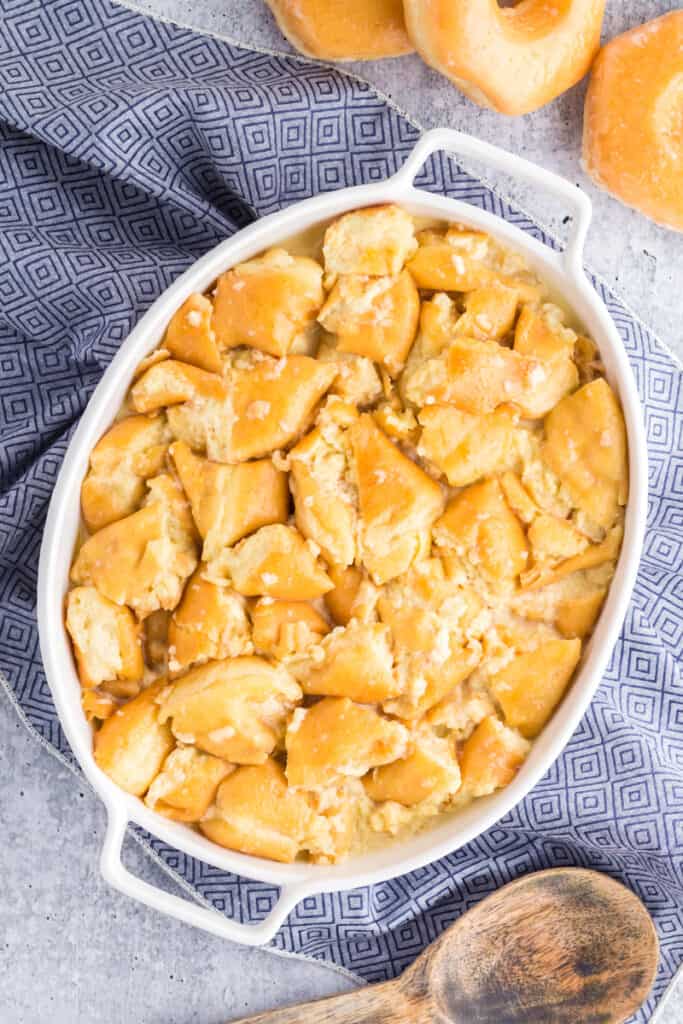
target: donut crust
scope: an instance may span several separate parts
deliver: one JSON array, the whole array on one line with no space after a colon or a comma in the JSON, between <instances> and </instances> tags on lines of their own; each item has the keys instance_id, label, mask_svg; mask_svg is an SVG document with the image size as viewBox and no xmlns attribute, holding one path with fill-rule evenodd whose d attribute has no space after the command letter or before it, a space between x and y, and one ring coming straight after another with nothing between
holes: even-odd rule
<instances>
[{"instance_id":1,"label":"donut crust","mask_svg":"<svg viewBox=\"0 0 683 1024\"><path fill-rule=\"evenodd\" d=\"M627 205L638 210L660 225L683 232L683 177L681 173L683 114L683 11L679 10L662 16L616 38L603 48L594 65L585 105L583 147L583 167L596 183Z\"/></svg>"}]
</instances>

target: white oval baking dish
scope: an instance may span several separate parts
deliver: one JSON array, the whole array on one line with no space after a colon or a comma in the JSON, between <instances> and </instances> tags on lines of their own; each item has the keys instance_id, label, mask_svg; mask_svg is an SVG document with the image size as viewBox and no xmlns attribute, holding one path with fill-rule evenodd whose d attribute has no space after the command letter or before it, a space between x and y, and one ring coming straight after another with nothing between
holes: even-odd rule
<instances>
[{"instance_id":1,"label":"white oval baking dish","mask_svg":"<svg viewBox=\"0 0 683 1024\"><path fill-rule=\"evenodd\" d=\"M148 905L215 934L253 946L269 942L295 904L308 895L375 883L412 871L459 848L486 830L514 807L547 771L568 741L596 691L621 627L634 583L643 540L647 507L647 451L636 386L621 340L609 314L582 271L582 250L591 216L589 198L566 181L495 147L451 130L434 130L423 135L399 172L382 183L349 188L303 201L253 224L217 246L186 271L150 308L123 344L93 394L68 449L50 503L40 556L37 609L40 643L46 675L65 734L85 774L107 807L108 823L101 859L102 874L114 887ZM599 345L609 381L619 393L628 431L631 492L626 514L624 542L613 585L579 671L563 703L536 742L526 763L509 787L444 817L417 835L334 866L323 867L305 863L285 865L221 848L182 824L165 819L117 787L97 766L92 755L92 734L80 705L80 688L64 624L63 607L80 514L79 492L93 446L115 417L139 361L157 345L172 314L192 291L204 291L222 271L316 224L354 208L388 202L399 203L414 215L442 218L481 228L525 255L529 263L566 302ZM440 150L478 160L551 191L572 216L571 238L564 253L555 252L504 220L465 203L416 189L412 181L430 154ZM159 889L135 877L121 863L121 849L128 822L135 822L168 844L215 867L280 887L280 898L266 918L256 925L244 924Z\"/></svg>"}]
</instances>

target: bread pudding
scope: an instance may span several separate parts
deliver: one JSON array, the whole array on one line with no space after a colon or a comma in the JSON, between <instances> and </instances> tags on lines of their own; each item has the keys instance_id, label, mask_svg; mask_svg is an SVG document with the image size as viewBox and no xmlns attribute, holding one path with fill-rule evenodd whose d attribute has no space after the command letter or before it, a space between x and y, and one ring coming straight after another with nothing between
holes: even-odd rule
<instances>
[{"instance_id":1,"label":"bread pudding","mask_svg":"<svg viewBox=\"0 0 683 1024\"><path fill-rule=\"evenodd\" d=\"M418 222L399 206L354 210L321 227L315 236L270 250L227 270L205 294L191 294L172 318L158 348L140 364L117 420L93 449L81 492L82 528L64 609L99 767L123 789L224 847L284 862L334 863L386 837L399 837L510 783L570 685L609 589L621 546L628 483L626 430L618 398L606 380L597 348L519 257L486 234L457 224Z\"/></svg>"}]
</instances>

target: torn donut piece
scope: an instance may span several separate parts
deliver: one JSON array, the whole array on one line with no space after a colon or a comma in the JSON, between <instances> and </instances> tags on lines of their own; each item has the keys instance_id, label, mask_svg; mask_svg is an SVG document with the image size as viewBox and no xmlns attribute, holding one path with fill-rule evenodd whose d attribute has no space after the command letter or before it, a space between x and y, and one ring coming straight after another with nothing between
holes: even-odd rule
<instances>
[{"instance_id":1,"label":"torn donut piece","mask_svg":"<svg viewBox=\"0 0 683 1024\"><path fill-rule=\"evenodd\" d=\"M258 766L241 767L227 777L219 787L215 803L200 821L200 829L208 838L224 847L286 863L294 861L305 845L314 820L314 814L307 796L289 788L282 767L272 759L268 759Z\"/></svg>"},{"instance_id":2,"label":"torn donut piece","mask_svg":"<svg viewBox=\"0 0 683 1024\"><path fill-rule=\"evenodd\" d=\"M394 761L407 752L409 733L404 727L381 716L371 708L354 702L347 698L326 697L308 709L299 709L288 726L286 738L287 761L286 774L290 788L314 789L336 783L344 776L360 777L376 766Z\"/></svg>"},{"instance_id":3,"label":"torn donut piece","mask_svg":"<svg viewBox=\"0 0 683 1024\"><path fill-rule=\"evenodd\" d=\"M203 579L201 566L187 582L179 605L175 608L168 625L167 643L169 672L176 674L193 665L252 653L249 619L247 614L244 598L223 585L216 584Z\"/></svg>"},{"instance_id":4,"label":"torn donut piece","mask_svg":"<svg viewBox=\"0 0 683 1024\"><path fill-rule=\"evenodd\" d=\"M541 513L534 520L529 527L527 535L531 548L534 564L542 565L543 563L560 561L579 555L588 548L590 542L588 538L577 529L571 521L557 516Z\"/></svg>"},{"instance_id":5,"label":"torn donut piece","mask_svg":"<svg viewBox=\"0 0 683 1024\"><path fill-rule=\"evenodd\" d=\"M93 586L78 586L67 594L66 625L73 643L81 683L84 688L94 688L103 683L119 680L139 681L142 677L144 669L140 628L129 608L118 605L103 596Z\"/></svg>"},{"instance_id":6,"label":"torn donut piece","mask_svg":"<svg viewBox=\"0 0 683 1024\"><path fill-rule=\"evenodd\" d=\"M220 374L222 370L222 362L213 327L213 305L210 299L199 293L193 293L186 300L170 321L162 344L172 358L214 374Z\"/></svg>"},{"instance_id":7,"label":"torn donut piece","mask_svg":"<svg viewBox=\"0 0 683 1024\"><path fill-rule=\"evenodd\" d=\"M443 473L451 486L463 487L485 476L496 475L514 464L516 460L516 430L520 415L515 405L501 404L492 412L478 416L449 405L432 405L423 407L418 414L418 420L422 429L417 447L417 453L431 462Z\"/></svg>"},{"instance_id":8,"label":"torn donut piece","mask_svg":"<svg viewBox=\"0 0 683 1024\"><path fill-rule=\"evenodd\" d=\"M367 357L350 352L340 350L335 343L335 338L331 335L324 335L318 348L317 359L322 363L334 366L336 374L330 387L330 394L360 409L372 406L382 397L382 384L378 370L374 363Z\"/></svg>"},{"instance_id":9,"label":"torn donut piece","mask_svg":"<svg viewBox=\"0 0 683 1024\"><path fill-rule=\"evenodd\" d=\"M202 559L208 561L217 557L222 550L263 526L275 523L286 523L289 510L289 496L286 474L275 468L271 458L233 465L215 463L194 454L185 442L179 441L171 446L170 453L181 483L191 505L194 520L203 542Z\"/></svg>"},{"instance_id":10,"label":"torn donut piece","mask_svg":"<svg viewBox=\"0 0 683 1024\"><path fill-rule=\"evenodd\" d=\"M244 656L211 662L191 670L170 684L160 695L159 721L169 722L174 736L181 742L191 744L226 761L243 764L262 764L282 739L288 716L301 699L301 690L284 666L271 664L263 658Z\"/></svg>"},{"instance_id":11,"label":"torn donut piece","mask_svg":"<svg viewBox=\"0 0 683 1024\"><path fill-rule=\"evenodd\" d=\"M276 357L286 356L293 350L298 339L317 315L324 300L322 284L322 267L311 258L291 256L285 249L267 250L263 255L239 264L219 277L216 288L214 303L214 326L217 346L221 351L247 345Z\"/></svg>"},{"instance_id":12,"label":"torn donut piece","mask_svg":"<svg viewBox=\"0 0 683 1024\"><path fill-rule=\"evenodd\" d=\"M558 476L569 492L575 505L586 513L593 522L606 529L614 525L619 508L626 504L628 489L627 449L626 432L622 411L614 393L604 378L597 378L564 399L550 411L545 420L545 439L541 452L543 460Z\"/></svg>"},{"instance_id":13,"label":"torn donut piece","mask_svg":"<svg viewBox=\"0 0 683 1024\"><path fill-rule=\"evenodd\" d=\"M110 694L106 692L101 692L96 689L84 689L81 696L81 705L85 716L88 723L96 723L105 721L108 718L118 709L120 705L119 701Z\"/></svg>"},{"instance_id":14,"label":"torn donut piece","mask_svg":"<svg viewBox=\"0 0 683 1024\"><path fill-rule=\"evenodd\" d=\"M293 355L277 360L267 356L241 359L225 374L219 394L207 397L190 394L184 403L168 409L169 426L175 437L215 462L236 463L268 455L291 444L307 429L318 404L335 379L337 368L306 356Z\"/></svg>"},{"instance_id":15,"label":"torn donut piece","mask_svg":"<svg viewBox=\"0 0 683 1024\"><path fill-rule=\"evenodd\" d=\"M154 364L136 381L131 390L131 404L138 413L151 413L161 408L191 401L220 401L225 399L225 390L221 377L215 373L210 373L191 364L172 359L165 359Z\"/></svg>"},{"instance_id":16,"label":"torn donut piece","mask_svg":"<svg viewBox=\"0 0 683 1024\"><path fill-rule=\"evenodd\" d=\"M404 757L384 766L374 768L362 779L366 792L376 802L392 801L407 807L414 807L428 800L438 806L458 792L461 782L461 773L451 745L447 740L438 738L428 729L422 729L411 738L410 752Z\"/></svg>"},{"instance_id":17,"label":"torn donut piece","mask_svg":"<svg viewBox=\"0 0 683 1024\"><path fill-rule=\"evenodd\" d=\"M332 619L337 625L346 626L354 616L358 615L360 593L365 580L363 570L356 566L341 566L329 565L327 571L333 586L324 596L325 605Z\"/></svg>"},{"instance_id":18,"label":"torn donut piece","mask_svg":"<svg viewBox=\"0 0 683 1024\"><path fill-rule=\"evenodd\" d=\"M402 578L383 588L377 602L377 608L381 621L390 628L395 662L394 672L399 684L399 693L383 702L383 711L413 723L429 713L433 707L456 692L477 665L481 657L480 636L488 624L484 603L475 591L464 582L464 577L458 580L449 573L442 559L433 557Z\"/></svg>"},{"instance_id":19,"label":"torn donut piece","mask_svg":"<svg viewBox=\"0 0 683 1024\"><path fill-rule=\"evenodd\" d=\"M564 575L557 575L546 584L534 589L525 589L513 600L512 607L517 614L528 619L552 624L560 635L566 639L583 638L589 635L594 627L606 598L609 585L614 573L615 564L611 560L599 565Z\"/></svg>"},{"instance_id":20,"label":"torn donut piece","mask_svg":"<svg viewBox=\"0 0 683 1024\"><path fill-rule=\"evenodd\" d=\"M583 166L596 183L626 204L636 209L660 225L683 232L683 182L681 178L681 105L683 93L683 10L673 10L609 41L599 53L593 66L584 109Z\"/></svg>"},{"instance_id":21,"label":"torn donut piece","mask_svg":"<svg viewBox=\"0 0 683 1024\"><path fill-rule=\"evenodd\" d=\"M491 677L491 688L504 713L506 724L515 728L527 739L533 739L539 734L562 698L581 655L582 644L580 639L552 639L541 643L532 650L521 652Z\"/></svg>"},{"instance_id":22,"label":"torn donut piece","mask_svg":"<svg viewBox=\"0 0 683 1024\"><path fill-rule=\"evenodd\" d=\"M599 46L605 0L564 0L550 5L544 0L528 0L524 3L501 7L497 0L430 0L403 0L408 33L416 49L426 62L450 79L463 93L476 103L509 115L520 115L539 109L578 82L588 71Z\"/></svg>"},{"instance_id":23,"label":"torn donut piece","mask_svg":"<svg viewBox=\"0 0 683 1024\"><path fill-rule=\"evenodd\" d=\"M331 4L314 0L267 0L281 31L295 48L307 56L326 61L372 60L403 55L412 52L413 47L407 35L404 21L402 0L348 0L343 4Z\"/></svg>"},{"instance_id":24,"label":"torn donut piece","mask_svg":"<svg viewBox=\"0 0 683 1024\"><path fill-rule=\"evenodd\" d=\"M464 311L457 321L455 327L457 333L483 340L501 340L512 330L514 323L520 297L518 288L513 286L512 279L505 283L501 280L493 280L490 284L481 286L465 293L463 300Z\"/></svg>"},{"instance_id":25,"label":"torn donut piece","mask_svg":"<svg viewBox=\"0 0 683 1024\"><path fill-rule=\"evenodd\" d=\"M519 575L526 569L529 555L526 536L519 521L507 504L497 479L490 479L470 486L458 494L448 505L444 514L436 523L434 529L435 544L444 552L452 552L469 565L472 573L481 575L488 584L496 589L510 589L518 585Z\"/></svg>"},{"instance_id":26,"label":"torn donut piece","mask_svg":"<svg viewBox=\"0 0 683 1024\"><path fill-rule=\"evenodd\" d=\"M483 232L468 229L458 230L452 228L445 232L425 231L417 235L419 244L406 266L419 289L428 291L449 292L469 292L491 286L499 279L495 260L496 250L489 237Z\"/></svg>"},{"instance_id":27,"label":"torn donut piece","mask_svg":"<svg viewBox=\"0 0 683 1024\"><path fill-rule=\"evenodd\" d=\"M417 248L413 220L407 212L395 205L389 205L368 207L344 214L335 220L325 231L323 246L325 273L333 282L338 275L397 276Z\"/></svg>"},{"instance_id":28,"label":"torn donut piece","mask_svg":"<svg viewBox=\"0 0 683 1024\"><path fill-rule=\"evenodd\" d=\"M590 544L578 553L568 558L557 561L542 562L532 566L521 574L520 581L524 589L528 591L547 586L582 570L590 570L616 561L620 550L623 537L623 524L618 521L607 534L603 540L597 543Z\"/></svg>"},{"instance_id":29,"label":"torn donut piece","mask_svg":"<svg viewBox=\"0 0 683 1024\"><path fill-rule=\"evenodd\" d=\"M311 647L318 647L322 639L331 629L327 621L309 602L278 600L267 597L257 601L251 611L253 630L253 646L258 653L284 660L297 657L304 657Z\"/></svg>"},{"instance_id":30,"label":"torn donut piece","mask_svg":"<svg viewBox=\"0 0 683 1024\"><path fill-rule=\"evenodd\" d=\"M398 694L402 685L393 672L393 655L390 643L390 633L387 627L381 624L353 624L342 630L335 630L320 643L321 658L310 659L296 665L293 671L305 694L339 697L346 697L364 704L378 703Z\"/></svg>"},{"instance_id":31,"label":"torn donut piece","mask_svg":"<svg viewBox=\"0 0 683 1024\"><path fill-rule=\"evenodd\" d=\"M472 797L486 796L510 783L525 759L530 749L530 743L514 730L505 726L496 716L489 715L478 724L464 743L460 757L460 765L463 791Z\"/></svg>"},{"instance_id":32,"label":"torn donut piece","mask_svg":"<svg viewBox=\"0 0 683 1024\"><path fill-rule=\"evenodd\" d=\"M364 414L350 427L349 432L353 454L353 470L357 481L360 516L360 557L376 584L384 583L406 571L419 556L428 552L431 541L431 526L443 509L444 499L439 485L387 438L370 415Z\"/></svg>"},{"instance_id":33,"label":"torn donut piece","mask_svg":"<svg viewBox=\"0 0 683 1024\"><path fill-rule=\"evenodd\" d=\"M320 596L333 587L332 583L318 559L299 532L293 526L273 525L261 528L234 548L228 549L207 568L207 573L230 581L235 591L246 596L264 596L295 601L309 600Z\"/></svg>"},{"instance_id":34,"label":"torn donut piece","mask_svg":"<svg viewBox=\"0 0 683 1024\"><path fill-rule=\"evenodd\" d=\"M99 767L119 786L127 792L137 796L143 796L159 772L166 757L174 747L175 742L169 726L159 720L157 699L166 681L160 680L121 707L103 722L94 739L94 758Z\"/></svg>"},{"instance_id":35,"label":"torn donut piece","mask_svg":"<svg viewBox=\"0 0 683 1024\"><path fill-rule=\"evenodd\" d=\"M317 427L300 441L290 453L290 483L294 499L296 524L302 535L315 543L328 562L346 567L354 562L356 554L356 539L358 515L356 492L350 480L348 444L342 431L328 424L324 427Z\"/></svg>"},{"instance_id":36,"label":"torn donut piece","mask_svg":"<svg viewBox=\"0 0 683 1024\"><path fill-rule=\"evenodd\" d=\"M235 770L234 766L223 760L203 752L191 746L178 746L167 757L160 772L153 781L145 797L145 803L153 810L173 820L191 823L199 822L213 802L220 783Z\"/></svg>"},{"instance_id":37,"label":"torn donut piece","mask_svg":"<svg viewBox=\"0 0 683 1024\"><path fill-rule=\"evenodd\" d=\"M369 277L361 275L343 275L338 278L318 317L325 329L336 336L336 346L340 352L356 353L382 365L392 376L396 376L402 369L416 335L420 306L419 295L411 274L404 270L397 277Z\"/></svg>"},{"instance_id":38,"label":"torn donut piece","mask_svg":"<svg viewBox=\"0 0 683 1024\"><path fill-rule=\"evenodd\" d=\"M161 471L171 436L164 416L127 416L117 422L104 434L91 453L89 469L81 488L81 509L86 528L92 533L132 513L139 507L146 490L146 481Z\"/></svg>"},{"instance_id":39,"label":"torn donut piece","mask_svg":"<svg viewBox=\"0 0 683 1024\"><path fill-rule=\"evenodd\" d=\"M71 570L72 583L93 586L104 596L119 605L129 605L141 619L158 609L173 610L180 599L185 581L197 566L196 536L189 509L182 493L170 476L161 475L149 482L149 491L145 506L135 513L105 527L88 539L80 549Z\"/></svg>"}]
</instances>

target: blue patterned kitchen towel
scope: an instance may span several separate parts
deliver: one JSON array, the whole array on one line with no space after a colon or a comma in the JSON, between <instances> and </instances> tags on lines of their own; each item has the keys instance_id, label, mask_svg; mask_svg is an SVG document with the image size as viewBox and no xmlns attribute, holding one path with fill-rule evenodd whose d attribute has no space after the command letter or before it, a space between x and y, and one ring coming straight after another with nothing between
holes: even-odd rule
<instances>
[{"instance_id":1,"label":"blue patterned kitchen towel","mask_svg":"<svg viewBox=\"0 0 683 1024\"><path fill-rule=\"evenodd\" d=\"M103 0L4 0L0 34L0 589L2 665L10 692L34 731L64 755L69 755L42 672L35 621L35 573L46 506L69 438L95 384L119 345L151 302L197 257L251 220L315 193L384 178L398 168L416 140L416 129L365 84L314 63L250 51L146 19ZM655 919L663 951L656 996L683 959L683 684L680 676L683 633L683 393L680 369L663 348L602 282L596 281L632 360L646 414L650 461L650 526L636 591L616 651L596 697L564 754L526 800L487 833L442 861L381 885L307 899L293 911L274 943L278 948L342 966L369 981L393 977L461 911L516 876L551 865L583 865L619 877L642 897ZM143 835L150 850L204 901L247 922L264 917L276 895L272 887L219 872ZM429 164L419 184L496 212L553 245L534 223L448 159L439 156ZM635 1020L648 1019L655 996Z\"/></svg>"}]
</instances>

